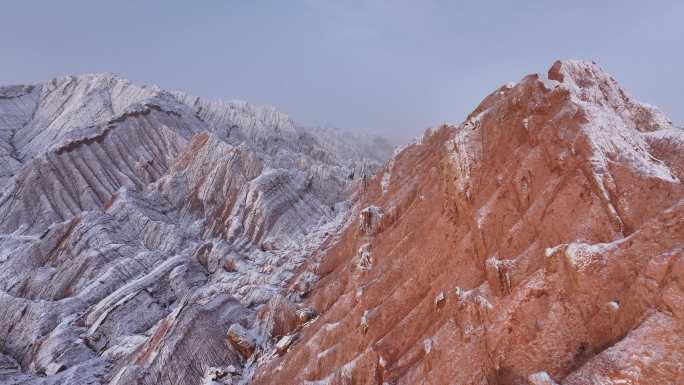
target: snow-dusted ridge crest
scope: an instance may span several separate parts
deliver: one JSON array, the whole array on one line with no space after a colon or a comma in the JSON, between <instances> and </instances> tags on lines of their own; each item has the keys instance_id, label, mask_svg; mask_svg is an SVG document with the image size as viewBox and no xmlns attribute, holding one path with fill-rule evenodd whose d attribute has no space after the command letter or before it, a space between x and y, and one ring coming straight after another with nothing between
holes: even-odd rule
<instances>
[{"instance_id":1,"label":"snow-dusted ridge crest","mask_svg":"<svg viewBox=\"0 0 684 385\"><path fill-rule=\"evenodd\" d=\"M665 164L650 153L651 141L657 137L672 135L672 140L681 140L682 132L656 107L636 101L620 86L614 78L604 71L594 62L578 60L563 60L554 63L547 74L536 74L527 76L517 83L506 84L488 96L462 124L458 125L453 139L445 143L452 155L453 163L460 177L456 181L458 191L471 195L471 183L470 173L481 161L482 151L480 147L483 140L479 127L488 114L494 116L509 104L519 104L525 88L541 85L546 91L557 93L567 100L553 119L545 124L553 125L555 120L572 118L577 120L582 135L572 138L577 133L569 132L558 140L577 140L571 147L570 152L587 151L590 159L587 173L595 176L596 182L606 201L610 200L609 186L615 184L610 179L609 163L624 161L636 170L648 176L661 179L666 182L679 183L678 179ZM521 122L526 131L530 129L531 120L535 118L534 113L522 117ZM544 109L541 99L538 103L538 109ZM518 122L507 122L512 125Z\"/></svg>"},{"instance_id":2,"label":"snow-dusted ridge crest","mask_svg":"<svg viewBox=\"0 0 684 385\"><path fill-rule=\"evenodd\" d=\"M241 351L225 337L231 325L240 325L254 335L257 350L273 346L271 331L259 326L256 313L273 297L284 297L295 308L316 278L310 274L297 281L298 268L348 223L351 194L355 186L387 158L392 149L381 138L365 144L367 138L335 130L299 127L291 118L273 108L241 102L213 102L152 86L139 86L112 74L92 74L57 78L37 85L0 87L0 275L0 383L61 384L201 384L224 372L221 378L239 381L246 363Z\"/></svg>"}]
</instances>

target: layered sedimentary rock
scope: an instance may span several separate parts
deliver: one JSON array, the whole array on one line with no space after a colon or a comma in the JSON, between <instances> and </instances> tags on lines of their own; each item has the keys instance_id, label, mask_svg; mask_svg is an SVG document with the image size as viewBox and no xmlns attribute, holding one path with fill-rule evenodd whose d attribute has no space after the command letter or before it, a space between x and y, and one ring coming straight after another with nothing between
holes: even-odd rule
<instances>
[{"instance_id":1,"label":"layered sedimentary rock","mask_svg":"<svg viewBox=\"0 0 684 385\"><path fill-rule=\"evenodd\" d=\"M43 84L0 88L0 184L0 384L186 384L247 382L251 358L231 344L227 335L229 328L243 328L257 346L271 334L257 328L257 313L273 296L289 296L284 287L296 271L349 218L347 198L360 179L388 156L392 148L380 140L371 152L360 137L338 131L301 128L282 112L241 102L216 103L152 87L138 86L110 74L59 78ZM356 140L361 150L348 151Z\"/></svg>"},{"instance_id":2,"label":"layered sedimentary rock","mask_svg":"<svg viewBox=\"0 0 684 385\"><path fill-rule=\"evenodd\" d=\"M421 140L404 148L360 191L353 210L355 219L329 248L304 264L299 277L315 276L320 278L307 292L303 305L313 308L319 316L297 332L286 353L263 360L256 373L253 384L537 384L672 384L684 382L684 196L683 179L684 130L673 126L657 109L636 101L594 63L559 60L546 74L530 75L489 95L462 124L427 131ZM296 292L300 277L289 286Z\"/></svg>"},{"instance_id":3,"label":"layered sedimentary rock","mask_svg":"<svg viewBox=\"0 0 684 385\"><path fill-rule=\"evenodd\" d=\"M302 128L276 109L239 102L213 102L181 93L134 85L111 74L60 78L40 85L0 87L0 384L219 385L224 384L535 384L664 384L684 382L684 154L684 130L674 126L656 109L636 101L593 62L564 61L553 64L547 74L531 75L494 91L458 126L443 125L401 149L380 168L390 151L384 141L324 128Z\"/></svg>"}]
</instances>

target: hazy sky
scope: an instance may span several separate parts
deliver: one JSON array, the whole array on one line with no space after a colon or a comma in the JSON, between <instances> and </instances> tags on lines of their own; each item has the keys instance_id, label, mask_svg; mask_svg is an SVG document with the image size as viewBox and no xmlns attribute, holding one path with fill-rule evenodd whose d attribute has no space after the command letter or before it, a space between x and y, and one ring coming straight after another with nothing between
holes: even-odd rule
<instances>
[{"instance_id":1,"label":"hazy sky","mask_svg":"<svg viewBox=\"0 0 684 385\"><path fill-rule=\"evenodd\" d=\"M659 106L676 122L684 122L684 1L468 1L427 0L423 1L383 0L355 1L336 0L220 1L4 1L0 10L0 84L33 83L61 75L91 72L115 72L137 82L153 84L211 98L238 99L276 106L304 125L323 124L402 137L419 135L425 128L445 122L459 123L492 89L530 73L546 71L556 58L594 59L639 99Z\"/></svg>"}]
</instances>

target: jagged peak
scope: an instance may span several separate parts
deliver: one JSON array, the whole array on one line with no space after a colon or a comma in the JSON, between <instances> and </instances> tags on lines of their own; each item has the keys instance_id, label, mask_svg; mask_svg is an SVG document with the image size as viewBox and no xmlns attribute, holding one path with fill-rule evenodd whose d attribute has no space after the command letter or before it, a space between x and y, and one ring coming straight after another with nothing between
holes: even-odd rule
<instances>
[{"instance_id":1,"label":"jagged peak","mask_svg":"<svg viewBox=\"0 0 684 385\"><path fill-rule=\"evenodd\" d=\"M145 90L152 96L171 95L180 102L191 107L198 107L202 105L209 105L217 109L233 110L243 114L250 115L263 121L272 121L287 122L287 125L294 127L295 123L290 116L270 105L260 105L237 99L225 100L213 100L197 96L181 91L167 91L154 84L141 84L134 82L118 73L110 72L98 72L94 73L72 74L54 77L46 81L33 84L0 86L0 96L15 94L24 89L30 89L37 86L47 86L53 89L63 87L71 83L83 84L89 89L99 88L112 90L115 86L132 87L136 89Z\"/></svg>"},{"instance_id":2,"label":"jagged peak","mask_svg":"<svg viewBox=\"0 0 684 385\"><path fill-rule=\"evenodd\" d=\"M617 113L626 119L633 120L636 128L643 132L672 127L672 122L657 108L649 104L638 101L631 96L617 81L614 77L604 70L595 61L571 60L557 60L550 68L547 75L548 80L558 82L558 85L567 90L579 101L613 109Z\"/></svg>"},{"instance_id":3,"label":"jagged peak","mask_svg":"<svg viewBox=\"0 0 684 385\"><path fill-rule=\"evenodd\" d=\"M668 132L673 126L657 108L636 101L625 92L614 78L593 62L568 60L554 62L547 76L536 74L527 76L514 86L502 86L485 98L463 123L454 129L450 140L445 143L458 177L455 182L457 190L467 195L472 194L473 184L471 176L473 170L481 166L483 160L495 156L515 138L526 138L533 143L544 141L563 152L561 158L580 157L579 161L596 182L597 189L605 198L616 193L611 189L614 184L610 176L611 164L618 162L644 177L670 184L680 183L675 172L665 163L651 155L645 133Z\"/></svg>"},{"instance_id":4,"label":"jagged peak","mask_svg":"<svg viewBox=\"0 0 684 385\"><path fill-rule=\"evenodd\" d=\"M521 97L515 92L510 92L518 87L541 83L547 91L553 91L557 89L561 92L566 92L572 102L583 107L597 112L603 110L617 115L629 125L641 132L647 132L674 127L671 122L658 108L646 103L641 102L632 97L618 82L614 77L600 67L596 62L583 60L571 59L567 60L558 60L553 63L546 74L531 74L524 77L517 83L509 83L498 88L484 99L473 112L468 115L463 124L480 117L494 106L510 97L517 98ZM532 99L543 96L539 91L526 95Z\"/></svg>"},{"instance_id":5,"label":"jagged peak","mask_svg":"<svg viewBox=\"0 0 684 385\"><path fill-rule=\"evenodd\" d=\"M265 128L268 127L278 130L295 131L296 124L290 116L282 112L273 106L253 104L242 100L212 100L196 96L180 91L172 91L171 93L181 102L204 113L213 115L216 119L225 123L226 119L235 124L240 125L239 121L248 118L253 121L250 126L258 125Z\"/></svg>"},{"instance_id":6,"label":"jagged peak","mask_svg":"<svg viewBox=\"0 0 684 385\"><path fill-rule=\"evenodd\" d=\"M547 76L549 79L561 82L567 81L566 76L570 79L577 82L580 77L589 75L598 78L610 77L595 61L591 61L574 59L566 59L562 60L556 60L551 66L548 71Z\"/></svg>"},{"instance_id":7,"label":"jagged peak","mask_svg":"<svg viewBox=\"0 0 684 385\"><path fill-rule=\"evenodd\" d=\"M52 77L46 80L34 83L12 84L4 85L0 86L0 90L17 90L37 87L48 85L58 86L58 85L71 82L102 83L124 82L122 83L132 84L132 82L124 77L118 74L110 72L101 72L99 73L67 74ZM140 85L141 88L159 88L155 86Z\"/></svg>"},{"instance_id":8,"label":"jagged peak","mask_svg":"<svg viewBox=\"0 0 684 385\"><path fill-rule=\"evenodd\" d=\"M240 140L258 141L271 136L284 139L288 137L295 138L307 134L313 134L320 140L316 130L300 126L289 115L270 105L260 105L237 99L227 100L214 100L197 96L181 91L167 91L156 85L138 84L119 74L111 72L72 74L55 77L47 81L29 85L0 86L0 98L11 98L23 96L35 90L43 101L48 96L57 100L49 102L59 112L58 106L71 106L70 111L76 113L85 106L94 102L106 105L110 112L107 118L112 118L143 109L148 104L157 106L166 111L181 112L188 107L215 129L220 129L224 126L229 131L235 126L243 130ZM102 122L87 115L84 119L75 119L76 128L84 128ZM50 117L40 126L49 127L57 117ZM344 136L349 132L339 131L336 136Z\"/></svg>"},{"instance_id":9,"label":"jagged peak","mask_svg":"<svg viewBox=\"0 0 684 385\"><path fill-rule=\"evenodd\" d=\"M34 86L40 86L49 90L66 87L72 85L80 86L89 90L106 90L112 93L116 87L124 88L132 88L146 91L151 94L160 93L164 91L159 87L155 85L141 84L136 83L119 74L111 72L100 72L96 73L70 74L54 77L46 81L35 84Z\"/></svg>"}]
</instances>

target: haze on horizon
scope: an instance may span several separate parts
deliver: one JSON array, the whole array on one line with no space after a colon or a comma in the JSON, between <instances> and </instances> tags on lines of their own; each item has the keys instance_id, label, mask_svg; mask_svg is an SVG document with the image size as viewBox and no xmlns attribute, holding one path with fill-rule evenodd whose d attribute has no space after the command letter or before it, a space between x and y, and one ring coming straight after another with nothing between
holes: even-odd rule
<instances>
[{"instance_id":1,"label":"haze on horizon","mask_svg":"<svg viewBox=\"0 0 684 385\"><path fill-rule=\"evenodd\" d=\"M35 83L68 74L114 72L137 83L149 84L215 99L241 99L252 103L273 105L304 125L324 125L371 132L399 139L417 136L426 128L445 122L459 123L490 91L529 73L546 71L555 59L572 58L595 60L638 99L660 107L675 123L683 123L684 67L684 1L636 1L576 2L504 1L470 4L440 0L420 1L395 0L339 1L334 0L165 2L119 1L105 4L81 0L68 2L28 1L5 3L0 16L1 47L0 76L1 85Z\"/></svg>"}]
</instances>

